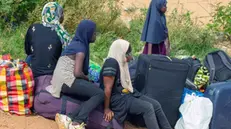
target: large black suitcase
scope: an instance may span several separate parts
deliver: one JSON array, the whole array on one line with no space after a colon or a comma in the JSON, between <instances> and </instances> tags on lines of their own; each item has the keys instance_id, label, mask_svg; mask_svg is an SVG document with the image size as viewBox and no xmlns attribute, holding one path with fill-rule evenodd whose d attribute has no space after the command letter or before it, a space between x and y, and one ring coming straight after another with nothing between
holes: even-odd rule
<instances>
[{"instance_id":1,"label":"large black suitcase","mask_svg":"<svg viewBox=\"0 0 231 129\"><path fill-rule=\"evenodd\" d=\"M182 60L174 58L170 58L162 55L140 55L139 57L137 66L135 83L134 87L139 91L150 97L159 101L172 127L174 127L176 123L179 118L179 108L181 103L181 99L186 80L189 69L189 64L186 62Z\"/></svg>"}]
</instances>

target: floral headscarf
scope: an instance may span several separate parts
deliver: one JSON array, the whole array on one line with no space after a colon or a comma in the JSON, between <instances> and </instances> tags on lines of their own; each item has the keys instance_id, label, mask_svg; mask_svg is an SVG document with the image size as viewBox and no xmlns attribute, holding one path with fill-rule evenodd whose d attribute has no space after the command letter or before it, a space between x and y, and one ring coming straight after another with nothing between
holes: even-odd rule
<instances>
[{"instance_id":1,"label":"floral headscarf","mask_svg":"<svg viewBox=\"0 0 231 129\"><path fill-rule=\"evenodd\" d=\"M60 18L62 17L63 13L63 8L56 2L50 2L46 4L43 9L42 14L42 22L45 27L50 27L56 31L63 45L63 49L64 48L70 43L71 39L70 35L68 33L60 23Z\"/></svg>"}]
</instances>

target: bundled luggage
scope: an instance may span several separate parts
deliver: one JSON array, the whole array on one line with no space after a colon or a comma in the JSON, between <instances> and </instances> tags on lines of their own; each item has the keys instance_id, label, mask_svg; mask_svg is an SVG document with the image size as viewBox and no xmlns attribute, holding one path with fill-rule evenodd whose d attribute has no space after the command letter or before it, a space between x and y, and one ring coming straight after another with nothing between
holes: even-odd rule
<instances>
[{"instance_id":1,"label":"bundled luggage","mask_svg":"<svg viewBox=\"0 0 231 129\"><path fill-rule=\"evenodd\" d=\"M213 103L213 116L210 125L210 129L230 129L231 127L231 113L230 115L231 109L231 82L221 82L219 83L215 83L209 86L208 87L204 95L206 97L210 99Z\"/></svg>"},{"instance_id":2,"label":"bundled luggage","mask_svg":"<svg viewBox=\"0 0 231 129\"><path fill-rule=\"evenodd\" d=\"M172 127L174 127L179 117L179 108L181 103L181 99L189 69L189 64L186 62L182 60L174 58L170 58L162 55L140 55L139 57L137 66L135 83L134 88L135 88L142 93L152 98L157 100L162 106L163 110L165 113Z\"/></svg>"},{"instance_id":3,"label":"bundled luggage","mask_svg":"<svg viewBox=\"0 0 231 129\"><path fill-rule=\"evenodd\" d=\"M0 56L0 109L9 113L19 115L27 115L31 114L31 110L30 110L33 104L33 98L34 80L33 76L32 71L25 62L19 60L15 60L11 59L10 55L3 55L5 56Z\"/></svg>"},{"instance_id":4,"label":"bundled luggage","mask_svg":"<svg viewBox=\"0 0 231 129\"><path fill-rule=\"evenodd\" d=\"M35 94L34 106L36 113L46 118L53 119L55 118L55 114L57 113L66 114L70 114L80 106L81 102L79 99L64 95L61 96L61 98L57 98L53 97L50 93L45 90L48 85L49 87L52 76L46 75L47 76L43 76L35 78L36 87ZM109 129L113 128L114 129L123 129L123 126L121 125L114 119L109 123L105 121L104 120L103 115L104 115L102 106L100 106L92 112L91 112L88 120L87 127L89 129L105 129L105 128Z\"/></svg>"},{"instance_id":5,"label":"bundled luggage","mask_svg":"<svg viewBox=\"0 0 231 129\"><path fill-rule=\"evenodd\" d=\"M212 52L207 55L204 60L204 65L209 69L210 73L210 83L218 82L222 82L231 79L231 60L229 56L223 51L221 50L217 50L219 51Z\"/></svg>"}]
</instances>

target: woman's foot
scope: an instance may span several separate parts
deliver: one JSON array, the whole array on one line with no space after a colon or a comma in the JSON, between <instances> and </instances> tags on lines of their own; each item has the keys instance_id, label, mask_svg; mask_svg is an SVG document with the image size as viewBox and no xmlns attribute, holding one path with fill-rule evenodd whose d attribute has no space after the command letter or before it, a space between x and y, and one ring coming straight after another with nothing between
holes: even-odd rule
<instances>
[{"instance_id":1,"label":"woman's foot","mask_svg":"<svg viewBox=\"0 0 231 129\"><path fill-rule=\"evenodd\" d=\"M86 124L82 123L83 124L76 124L78 123L75 124L73 123L69 125L69 129L85 129Z\"/></svg>"},{"instance_id":2,"label":"woman's foot","mask_svg":"<svg viewBox=\"0 0 231 129\"><path fill-rule=\"evenodd\" d=\"M55 119L56 122L59 128L60 129L69 129L69 126L71 122L71 120L68 116L57 113Z\"/></svg>"}]
</instances>

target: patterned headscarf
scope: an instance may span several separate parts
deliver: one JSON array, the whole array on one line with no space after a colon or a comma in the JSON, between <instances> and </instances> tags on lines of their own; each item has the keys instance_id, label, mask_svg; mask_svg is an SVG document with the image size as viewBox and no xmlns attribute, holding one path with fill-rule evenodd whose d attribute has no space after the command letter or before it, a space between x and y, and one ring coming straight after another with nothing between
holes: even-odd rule
<instances>
[{"instance_id":1,"label":"patterned headscarf","mask_svg":"<svg viewBox=\"0 0 231 129\"><path fill-rule=\"evenodd\" d=\"M45 27L50 27L56 31L63 45L63 49L64 48L70 43L71 39L70 35L68 33L60 23L60 18L62 17L63 13L63 8L56 2L50 2L46 4L43 9L42 14L42 22Z\"/></svg>"}]
</instances>

